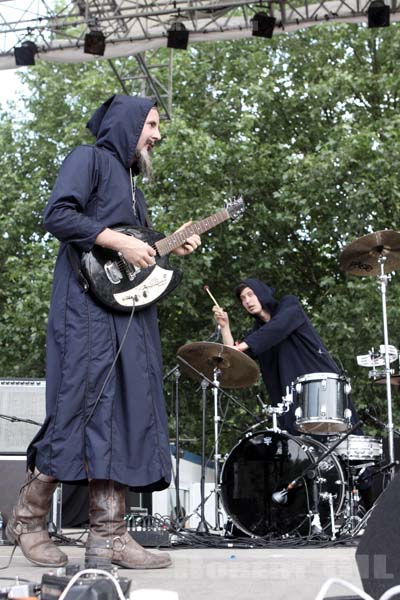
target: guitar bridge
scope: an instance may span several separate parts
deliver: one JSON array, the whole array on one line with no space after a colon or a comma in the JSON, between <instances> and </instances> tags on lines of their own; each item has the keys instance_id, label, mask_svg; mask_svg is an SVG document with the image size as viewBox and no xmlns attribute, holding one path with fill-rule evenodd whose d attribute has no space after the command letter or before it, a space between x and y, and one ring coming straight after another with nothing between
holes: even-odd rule
<instances>
[{"instance_id":1,"label":"guitar bridge","mask_svg":"<svg viewBox=\"0 0 400 600\"><path fill-rule=\"evenodd\" d=\"M129 281L133 282L136 276L141 270L141 268L134 265L128 262L124 257L121 252L118 252L119 257L122 264L127 277L128 277Z\"/></svg>"}]
</instances>

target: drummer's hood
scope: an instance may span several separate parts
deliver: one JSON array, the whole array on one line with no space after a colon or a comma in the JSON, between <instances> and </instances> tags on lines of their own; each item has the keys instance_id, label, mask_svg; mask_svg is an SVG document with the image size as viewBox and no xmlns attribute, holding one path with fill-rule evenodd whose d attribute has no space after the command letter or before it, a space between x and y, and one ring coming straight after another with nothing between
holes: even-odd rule
<instances>
[{"instance_id":1,"label":"drummer's hood","mask_svg":"<svg viewBox=\"0 0 400 600\"><path fill-rule=\"evenodd\" d=\"M236 289L236 294L239 300L240 298L240 293L242 290L244 285L250 288L255 294L264 308L272 314L277 306L278 302L274 297L275 289L271 287L259 280L254 278L248 278L240 282Z\"/></svg>"}]
</instances>

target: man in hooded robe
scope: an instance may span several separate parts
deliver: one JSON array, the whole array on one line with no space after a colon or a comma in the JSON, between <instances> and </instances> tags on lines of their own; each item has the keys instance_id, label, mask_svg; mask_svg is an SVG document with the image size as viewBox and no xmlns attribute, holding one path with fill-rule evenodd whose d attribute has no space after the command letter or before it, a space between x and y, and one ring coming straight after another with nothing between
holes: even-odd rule
<instances>
[{"instance_id":1,"label":"man in hooded robe","mask_svg":"<svg viewBox=\"0 0 400 600\"><path fill-rule=\"evenodd\" d=\"M295 381L303 375L314 373L328 373L341 374L341 370L332 358L302 307L298 298L292 295L286 295L278 302L274 297L275 290L258 279L247 278L236 287L236 294L244 308L254 319L253 329L247 334L242 342L235 344L230 330L228 314L217 306L213 307L216 320L220 327L224 344L234 346L241 351L246 351L257 358L272 405L277 406ZM292 405L289 411L283 414L280 419L280 424L283 429L294 435L298 435L295 425L294 413L296 406ZM358 416L350 399L353 422Z\"/></svg>"},{"instance_id":2,"label":"man in hooded robe","mask_svg":"<svg viewBox=\"0 0 400 600\"><path fill-rule=\"evenodd\" d=\"M90 529L86 549L86 566L110 568L112 563L128 568L162 568L172 563L166 553L148 553L125 532L125 496L128 485L137 491L163 490L170 484L171 468L167 418L163 394L162 358L156 308L154 304L134 314L110 311L82 288L71 255L71 248L77 257L91 250L95 244L121 253L127 262L143 268L154 264L155 249L143 241L114 230L117 225L150 227L146 203L134 177L141 171L149 175L152 148L160 140L159 115L154 100L115 95L99 107L86 125L96 138L95 145L80 145L67 156L61 167L45 212L44 225L61 243L55 267L47 334L46 375L46 420L28 449L28 474L17 504L7 525L7 536L20 546L27 559L40 566L55 567L65 565L68 557L48 538L45 521L57 482L75 482L89 480L89 513ZM174 252L179 255L189 254L201 243L198 235L192 235Z\"/></svg>"}]
</instances>

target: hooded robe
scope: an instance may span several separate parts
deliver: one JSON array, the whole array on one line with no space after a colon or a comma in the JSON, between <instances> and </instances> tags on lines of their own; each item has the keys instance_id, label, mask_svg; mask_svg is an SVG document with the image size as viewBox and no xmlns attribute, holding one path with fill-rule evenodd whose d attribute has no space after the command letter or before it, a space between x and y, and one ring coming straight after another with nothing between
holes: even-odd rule
<instances>
[{"instance_id":1,"label":"hooded robe","mask_svg":"<svg viewBox=\"0 0 400 600\"><path fill-rule=\"evenodd\" d=\"M62 165L45 212L44 227L61 241L55 268L47 333L46 374L46 420L28 450L28 465L62 481L76 481L89 478L113 480L140 490L164 489L172 479L167 418L163 393L162 359L156 305L151 306L135 314L129 327L130 313L113 312L104 307L81 287L67 252L67 245L72 244L77 253L91 250L98 235L106 228L118 225L148 226L147 209L143 194L139 189L133 190L130 169L135 150L147 116L154 104L152 100L116 95L107 100L94 114L87 126L96 137L96 144L78 146L67 157ZM113 362L125 334L121 352L114 367ZM100 388L109 374L109 379L102 393ZM90 419L86 422L98 398L98 403Z\"/></svg>"},{"instance_id":2,"label":"hooded robe","mask_svg":"<svg viewBox=\"0 0 400 600\"><path fill-rule=\"evenodd\" d=\"M297 297L292 295L286 295L278 302L274 297L274 289L257 279L249 278L242 282L254 292L261 304L271 315L271 320L266 323L256 316L252 331L244 339L250 350L255 356L259 363L263 379L268 391L272 405L276 406L286 394L287 389L297 378L306 374L317 373L333 373L338 374L342 372L332 358L302 307ZM294 403L289 412L280 417L280 426L294 435L300 434L294 427L295 418L294 413L296 407ZM349 407L352 411L352 419L354 423L358 420L355 409L350 399Z\"/></svg>"}]
</instances>

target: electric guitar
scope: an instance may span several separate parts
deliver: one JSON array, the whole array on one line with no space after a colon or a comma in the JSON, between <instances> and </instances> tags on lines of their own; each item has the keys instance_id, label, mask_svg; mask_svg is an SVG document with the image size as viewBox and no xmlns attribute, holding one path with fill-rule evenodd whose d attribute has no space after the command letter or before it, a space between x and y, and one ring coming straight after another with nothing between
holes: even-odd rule
<instances>
[{"instance_id":1,"label":"electric guitar","mask_svg":"<svg viewBox=\"0 0 400 600\"><path fill-rule=\"evenodd\" d=\"M235 220L244 212L244 199L240 198L227 202L225 208L200 221L192 223L183 229L167 236L150 229L142 227L126 226L113 227L114 230L133 236L152 246L156 250L155 264L145 268L136 267L125 259L121 253L95 245L90 252L83 253L81 260L81 269L88 282L90 291L102 304L111 309L130 313L134 304L135 312L146 308L164 298L178 286L182 278L182 272L178 269L170 266L168 262L168 255L175 249L182 245L189 236L195 233L200 235L228 219Z\"/></svg>"}]
</instances>

